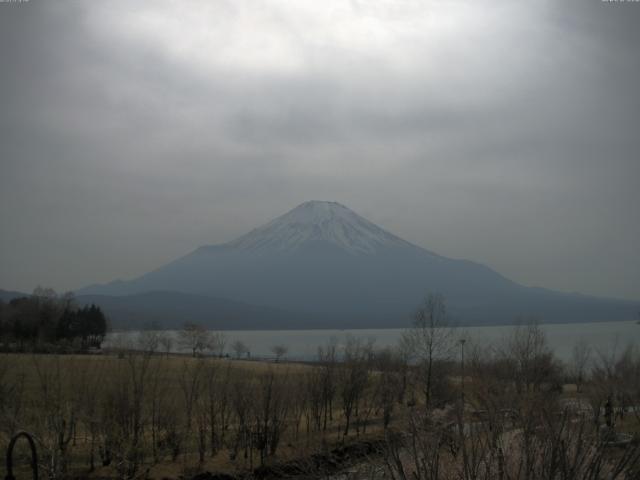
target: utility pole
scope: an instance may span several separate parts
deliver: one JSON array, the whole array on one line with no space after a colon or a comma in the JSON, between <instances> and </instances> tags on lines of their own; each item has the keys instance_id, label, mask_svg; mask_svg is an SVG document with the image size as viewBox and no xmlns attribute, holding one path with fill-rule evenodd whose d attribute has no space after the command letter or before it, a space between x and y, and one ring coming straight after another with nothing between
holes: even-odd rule
<instances>
[{"instance_id":1,"label":"utility pole","mask_svg":"<svg viewBox=\"0 0 640 480\"><path fill-rule=\"evenodd\" d=\"M461 340L460 338L461 352L461 392L462 406L464 409L464 382L465 378L464 369L464 347L466 340L467 339L462 338Z\"/></svg>"},{"instance_id":2,"label":"utility pole","mask_svg":"<svg viewBox=\"0 0 640 480\"><path fill-rule=\"evenodd\" d=\"M458 419L460 440L462 449L463 459L463 466L465 474L465 478L471 478L469 464L465 435L464 406L465 408L464 379L464 347L466 340L464 337L459 340L461 348L461 391L459 415ZM472 428L470 424L468 428Z\"/></svg>"}]
</instances>

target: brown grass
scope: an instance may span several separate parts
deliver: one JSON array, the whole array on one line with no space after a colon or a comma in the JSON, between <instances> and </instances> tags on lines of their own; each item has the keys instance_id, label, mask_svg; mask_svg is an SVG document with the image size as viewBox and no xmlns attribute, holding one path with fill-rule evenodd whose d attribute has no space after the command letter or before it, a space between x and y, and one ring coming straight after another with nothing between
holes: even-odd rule
<instances>
[{"instance_id":1,"label":"brown grass","mask_svg":"<svg viewBox=\"0 0 640 480\"><path fill-rule=\"evenodd\" d=\"M88 355L20 354L0 354L0 370L5 372L0 381L10 384L22 384L22 393L20 399L22 406L15 430L25 430L36 433L42 430L42 425L45 420L41 418L38 403L43 394L45 384L60 390L53 395L65 401L71 401L87 382L96 382L98 398L102 396L115 379L129 376L128 353L121 357L117 354ZM157 355L150 357L150 368L162 369L163 394L179 405L184 400L180 384L182 377L199 363L216 366L223 370L229 369L231 378L256 379L268 373L285 376L291 381L291 386L302 385L298 378L318 367L308 364L283 361L277 362L211 358L194 358L183 355ZM239 473L247 470L248 464L241 454L232 461L229 448L223 448L211 459L208 452L204 463L199 465L195 445L195 439L191 439L185 447L186 451L174 462L166 457L156 464L151 463L149 447L150 440L146 438L145 464L139 469L151 478L175 478L203 471L221 471L231 473ZM306 434L304 417L301 422L299 437L295 438L292 424L285 432L276 456L272 461L285 461L306 456L343 441L339 402L335 400L333 416L334 420L326 432ZM69 473L86 476L89 447L89 434L82 423L78 423L73 448L71 448ZM97 457L97 468L91 475L98 477L111 477L115 475L114 467L102 467ZM4 452L8 443L7 428L0 417L0 451ZM376 434L381 430L381 422L376 418L372 418L367 435ZM26 471L27 457L19 454L20 470ZM253 467L258 466L258 460L254 457Z\"/></svg>"}]
</instances>

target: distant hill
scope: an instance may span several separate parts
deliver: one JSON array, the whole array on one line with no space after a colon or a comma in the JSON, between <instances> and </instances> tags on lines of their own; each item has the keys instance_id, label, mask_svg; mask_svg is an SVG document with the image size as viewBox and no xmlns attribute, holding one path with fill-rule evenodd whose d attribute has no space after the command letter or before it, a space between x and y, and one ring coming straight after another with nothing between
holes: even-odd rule
<instances>
[{"instance_id":1,"label":"distant hill","mask_svg":"<svg viewBox=\"0 0 640 480\"><path fill-rule=\"evenodd\" d=\"M186 322L198 323L212 329L253 329L257 330L278 329L319 328L322 324L321 319L310 314L304 315L273 308L256 306L229 300L177 292L156 291L124 296L82 295L77 297L78 304L98 304L108 317L113 329L134 329L146 327L153 322L163 329L173 329L180 328Z\"/></svg>"},{"instance_id":2,"label":"distant hill","mask_svg":"<svg viewBox=\"0 0 640 480\"><path fill-rule=\"evenodd\" d=\"M297 329L313 326L352 328L383 327L403 327L409 324L409 317L427 292L438 292L444 294L452 319L463 324L509 324L521 316L534 316L543 322L573 322L635 319L640 307L640 302L598 298L522 286L483 265L471 261L446 258L412 244L373 224L344 206L334 202L311 201L298 206L289 212L235 240L225 244L201 247L189 254L136 279L89 287L79 290L80 295L135 296L135 307L115 307L117 300L109 299L114 309L113 317L122 323L135 320L137 312L172 310L190 318L224 318L218 311L249 309L252 314L245 317L238 315L229 328L245 328L243 321L266 328L281 328L283 324ZM108 299L93 297L99 305ZM180 296L176 292L197 296L196 298ZM162 308L144 302L161 302ZM304 315L290 312L310 312ZM240 318L255 318L251 322Z\"/></svg>"},{"instance_id":3,"label":"distant hill","mask_svg":"<svg viewBox=\"0 0 640 480\"><path fill-rule=\"evenodd\" d=\"M0 289L0 300L6 302L8 302L14 298L27 297L31 295L26 293L15 291L9 291Z\"/></svg>"},{"instance_id":4,"label":"distant hill","mask_svg":"<svg viewBox=\"0 0 640 480\"><path fill-rule=\"evenodd\" d=\"M251 329L262 330L271 329L322 328L326 325L323 319L311 314L301 314L273 308L256 306L224 299L178 292L156 291L131 295L119 296L97 295L80 295L75 298L79 305L95 304L100 306L109 319L111 327L115 329L141 329L153 324L162 329L179 329L186 322L198 323L212 329ZM15 298L28 297L29 293L0 290L0 300L7 302ZM329 325L338 329L338 324Z\"/></svg>"}]
</instances>

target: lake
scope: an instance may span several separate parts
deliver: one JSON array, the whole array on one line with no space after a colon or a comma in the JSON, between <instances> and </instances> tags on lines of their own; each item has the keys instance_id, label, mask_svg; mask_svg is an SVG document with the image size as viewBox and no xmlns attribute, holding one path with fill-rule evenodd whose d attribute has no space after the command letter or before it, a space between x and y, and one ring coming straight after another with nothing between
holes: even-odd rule
<instances>
[{"instance_id":1,"label":"lake","mask_svg":"<svg viewBox=\"0 0 640 480\"><path fill-rule=\"evenodd\" d=\"M287 358L291 360L315 360L318 346L325 345L334 338L341 346L349 336L373 340L378 348L396 345L405 329L354 329L352 330L311 330L227 331L223 332L227 341L227 351L231 354L230 345L238 339L248 346L252 357L274 358L271 348L275 345L285 345L288 349ZM540 326L545 333L549 344L558 358L569 361L574 344L583 339L595 350L603 352L622 351L627 345L640 343L640 325L633 321L621 322L582 323L564 324L544 324ZM513 331L514 326L484 326L480 327L461 327L456 329L473 343L484 345L498 345L504 337ZM134 346L138 331L110 333L103 346L108 347L124 342ZM176 330L169 333L177 338ZM176 344L173 351L181 351Z\"/></svg>"}]
</instances>

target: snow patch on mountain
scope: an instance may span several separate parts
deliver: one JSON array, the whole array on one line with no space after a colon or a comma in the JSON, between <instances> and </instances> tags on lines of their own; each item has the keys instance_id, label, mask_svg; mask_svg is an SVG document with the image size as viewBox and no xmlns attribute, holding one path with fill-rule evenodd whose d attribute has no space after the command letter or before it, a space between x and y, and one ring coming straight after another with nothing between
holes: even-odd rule
<instances>
[{"instance_id":1,"label":"snow patch on mountain","mask_svg":"<svg viewBox=\"0 0 640 480\"><path fill-rule=\"evenodd\" d=\"M335 202L321 201L308 201L270 222L227 244L229 246L239 250L268 251L293 251L311 243L320 242L328 243L351 253L372 254L382 248L397 246L412 246L411 244L373 224L343 205Z\"/></svg>"}]
</instances>

